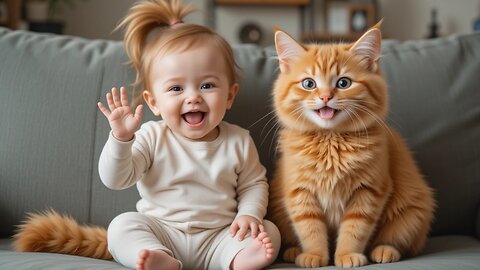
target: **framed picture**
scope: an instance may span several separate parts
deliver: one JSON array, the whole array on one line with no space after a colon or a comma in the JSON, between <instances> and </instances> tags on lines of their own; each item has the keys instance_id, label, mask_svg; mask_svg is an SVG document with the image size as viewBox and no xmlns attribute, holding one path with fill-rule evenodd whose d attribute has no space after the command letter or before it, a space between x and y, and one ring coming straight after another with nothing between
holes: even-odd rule
<instances>
[{"instance_id":1,"label":"framed picture","mask_svg":"<svg viewBox=\"0 0 480 270\"><path fill-rule=\"evenodd\" d=\"M363 3L353 3L349 5L349 26L350 32L355 33L360 33L366 31L370 27L374 25L375 21L375 10L373 4Z\"/></svg>"}]
</instances>

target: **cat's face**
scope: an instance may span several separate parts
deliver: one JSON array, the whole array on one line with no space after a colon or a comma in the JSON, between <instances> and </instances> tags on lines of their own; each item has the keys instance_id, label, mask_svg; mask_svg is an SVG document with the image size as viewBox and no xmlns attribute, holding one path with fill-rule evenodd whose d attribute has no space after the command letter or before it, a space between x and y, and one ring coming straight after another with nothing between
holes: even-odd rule
<instances>
[{"instance_id":1,"label":"cat's face","mask_svg":"<svg viewBox=\"0 0 480 270\"><path fill-rule=\"evenodd\" d=\"M366 32L355 44L313 45L303 46L282 31L277 31L275 38L277 51L279 58L281 72L275 84L274 93L275 108L280 121L287 127L304 132L314 132L321 129L344 132L345 131L363 131L373 124L377 124L383 121L387 110L387 86L379 71L378 62L380 51L381 34L379 29L375 27Z\"/></svg>"}]
</instances>

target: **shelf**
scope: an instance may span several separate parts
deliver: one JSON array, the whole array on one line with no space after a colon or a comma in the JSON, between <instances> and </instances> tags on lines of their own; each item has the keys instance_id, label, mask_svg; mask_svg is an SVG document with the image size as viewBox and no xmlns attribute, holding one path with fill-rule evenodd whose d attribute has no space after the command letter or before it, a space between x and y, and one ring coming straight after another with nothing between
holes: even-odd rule
<instances>
[{"instance_id":1,"label":"shelf","mask_svg":"<svg viewBox=\"0 0 480 270\"><path fill-rule=\"evenodd\" d=\"M208 4L207 21L208 25L213 29L217 28L216 27L216 8L219 6L263 6L275 6L291 6L298 7L300 14L299 13L300 23L300 32L305 32L306 24L305 22L306 12L307 9L312 10L311 5L314 0L208 0L207 3ZM309 15L313 18L313 13Z\"/></svg>"},{"instance_id":2,"label":"shelf","mask_svg":"<svg viewBox=\"0 0 480 270\"><path fill-rule=\"evenodd\" d=\"M362 33L350 33L342 34L322 33L302 33L301 38L302 42L310 43L315 42L325 43L326 42L351 42L355 41L359 38L361 37Z\"/></svg>"},{"instance_id":3,"label":"shelf","mask_svg":"<svg viewBox=\"0 0 480 270\"><path fill-rule=\"evenodd\" d=\"M318 30L311 26L311 31L306 31L301 34L301 38L302 42L318 42L322 43L327 42L352 42L357 40L367 29L371 27L377 22L378 6L378 0L373 0L358 2L343 0L322 0L320 8L321 8L323 23L323 28ZM331 9L331 3L341 3L345 9L348 15L345 27L347 32L343 34L339 34L330 32L330 24L329 13ZM360 26L353 24L354 20L354 14L362 16L364 25ZM315 23L311 24L315 26Z\"/></svg>"},{"instance_id":4,"label":"shelf","mask_svg":"<svg viewBox=\"0 0 480 270\"><path fill-rule=\"evenodd\" d=\"M311 0L215 0L215 4L218 5L297 5L295 6L305 5L305 6L309 4Z\"/></svg>"}]
</instances>

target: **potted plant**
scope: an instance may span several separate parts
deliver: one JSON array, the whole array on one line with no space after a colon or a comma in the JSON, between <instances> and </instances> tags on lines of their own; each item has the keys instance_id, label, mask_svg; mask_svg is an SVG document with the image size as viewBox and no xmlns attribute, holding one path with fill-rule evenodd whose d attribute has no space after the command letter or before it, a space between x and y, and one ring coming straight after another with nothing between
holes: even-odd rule
<instances>
[{"instance_id":1,"label":"potted plant","mask_svg":"<svg viewBox=\"0 0 480 270\"><path fill-rule=\"evenodd\" d=\"M75 4L78 0L27 0L25 3L25 8L26 18L29 23L29 29L33 31L42 32L47 32L61 34L63 34L64 22L58 19L59 12L60 12L66 7L73 8Z\"/></svg>"}]
</instances>

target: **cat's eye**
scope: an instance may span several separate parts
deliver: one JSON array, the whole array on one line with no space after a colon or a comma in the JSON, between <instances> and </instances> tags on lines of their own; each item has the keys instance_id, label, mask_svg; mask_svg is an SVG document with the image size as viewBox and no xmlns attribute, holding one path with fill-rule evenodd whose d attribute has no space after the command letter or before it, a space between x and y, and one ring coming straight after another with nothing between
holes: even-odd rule
<instances>
[{"instance_id":1,"label":"cat's eye","mask_svg":"<svg viewBox=\"0 0 480 270\"><path fill-rule=\"evenodd\" d=\"M302 81L302 87L306 90L312 90L316 88L316 83L313 79L309 78L307 78Z\"/></svg>"},{"instance_id":2,"label":"cat's eye","mask_svg":"<svg viewBox=\"0 0 480 270\"><path fill-rule=\"evenodd\" d=\"M345 89L349 88L352 84L351 78L343 77L339 79L336 84L336 88L341 89Z\"/></svg>"}]
</instances>

